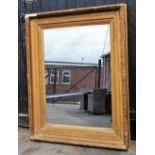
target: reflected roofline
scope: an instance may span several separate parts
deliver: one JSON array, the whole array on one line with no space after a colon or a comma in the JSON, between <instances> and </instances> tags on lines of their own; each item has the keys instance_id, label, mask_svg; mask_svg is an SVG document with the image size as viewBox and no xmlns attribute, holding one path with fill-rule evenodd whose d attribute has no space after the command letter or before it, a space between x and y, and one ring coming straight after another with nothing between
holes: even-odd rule
<instances>
[{"instance_id":1,"label":"reflected roofline","mask_svg":"<svg viewBox=\"0 0 155 155\"><path fill-rule=\"evenodd\" d=\"M44 61L45 65L62 65L75 66L92 66L97 67L98 65L98 63L86 63L72 62L58 61Z\"/></svg>"}]
</instances>

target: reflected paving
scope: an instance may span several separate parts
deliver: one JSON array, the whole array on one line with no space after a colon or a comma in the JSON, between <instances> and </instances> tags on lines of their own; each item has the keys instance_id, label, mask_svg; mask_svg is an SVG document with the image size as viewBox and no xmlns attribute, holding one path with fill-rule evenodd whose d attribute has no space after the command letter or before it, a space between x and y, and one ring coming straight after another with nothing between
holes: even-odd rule
<instances>
[{"instance_id":1,"label":"reflected paving","mask_svg":"<svg viewBox=\"0 0 155 155\"><path fill-rule=\"evenodd\" d=\"M95 127L104 127L111 128L112 126L111 117L112 116L108 114L102 115L93 115L90 113L86 112L82 110L80 110L80 103L77 102L76 104L68 103L68 104L60 102L56 102L58 103L47 103L47 121L48 123L57 124L74 125L80 126Z\"/></svg>"}]
</instances>

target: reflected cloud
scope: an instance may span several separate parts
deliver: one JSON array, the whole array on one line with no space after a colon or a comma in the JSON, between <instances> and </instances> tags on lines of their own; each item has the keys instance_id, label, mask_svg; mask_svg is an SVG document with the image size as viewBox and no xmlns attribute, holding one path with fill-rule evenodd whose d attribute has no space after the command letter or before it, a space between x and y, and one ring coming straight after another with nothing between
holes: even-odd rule
<instances>
[{"instance_id":1,"label":"reflected cloud","mask_svg":"<svg viewBox=\"0 0 155 155\"><path fill-rule=\"evenodd\" d=\"M106 53L110 51L110 46L109 25L95 25L93 26L86 26L76 27L60 28L48 29L44 30L45 57L45 61L60 61L71 62L69 61L76 62L82 62L82 61L86 63L97 63L99 58L103 53L104 46L105 40L106 40L105 48L104 53ZM106 38L106 34L108 30L108 34Z\"/></svg>"}]
</instances>

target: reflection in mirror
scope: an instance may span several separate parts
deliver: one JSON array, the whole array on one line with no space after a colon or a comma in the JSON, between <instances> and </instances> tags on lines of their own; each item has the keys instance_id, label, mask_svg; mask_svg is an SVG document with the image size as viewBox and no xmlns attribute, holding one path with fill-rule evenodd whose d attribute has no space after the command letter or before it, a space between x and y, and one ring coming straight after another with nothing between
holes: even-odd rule
<instances>
[{"instance_id":1,"label":"reflection in mirror","mask_svg":"<svg viewBox=\"0 0 155 155\"><path fill-rule=\"evenodd\" d=\"M101 25L81 26L75 27L55 28L45 29L44 32L45 70L46 99L47 122L52 124L75 125L89 127L112 127L111 108L111 85L110 62L110 27L107 23L107 25Z\"/></svg>"}]
</instances>

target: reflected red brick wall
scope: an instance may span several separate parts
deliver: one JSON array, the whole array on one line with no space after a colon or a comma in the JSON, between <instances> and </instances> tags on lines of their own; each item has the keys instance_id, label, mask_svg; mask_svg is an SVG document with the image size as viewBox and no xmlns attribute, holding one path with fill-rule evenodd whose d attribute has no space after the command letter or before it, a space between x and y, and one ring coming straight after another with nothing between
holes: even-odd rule
<instances>
[{"instance_id":1,"label":"reflected red brick wall","mask_svg":"<svg viewBox=\"0 0 155 155\"><path fill-rule=\"evenodd\" d=\"M48 79L48 83L46 86L46 94L52 94L53 92L53 86L50 82L50 76L51 70L55 69L56 68L59 75L58 78L58 82L56 85L56 93L74 92L80 91L82 89L92 89L96 87L97 85L97 78L98 74L97 69L98 71L97 66L62 66L49 65L45 65L46 70L49 75L47 78ZM70 71L71 73L70 80L70 84L63 84L62 81L62 72L65 70ZM101 70L101 89L103 86L103 67Z\"/></svg>"}]
</instances>

